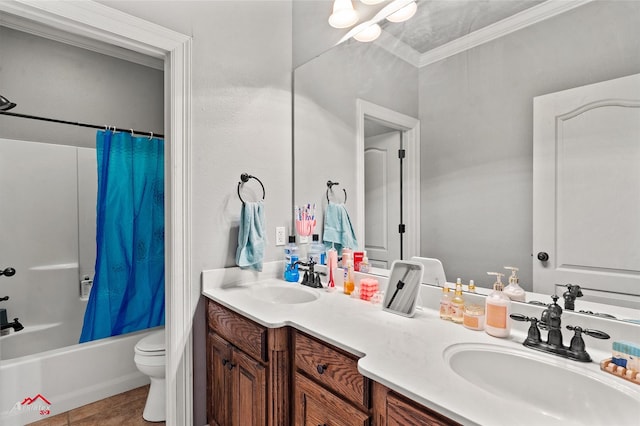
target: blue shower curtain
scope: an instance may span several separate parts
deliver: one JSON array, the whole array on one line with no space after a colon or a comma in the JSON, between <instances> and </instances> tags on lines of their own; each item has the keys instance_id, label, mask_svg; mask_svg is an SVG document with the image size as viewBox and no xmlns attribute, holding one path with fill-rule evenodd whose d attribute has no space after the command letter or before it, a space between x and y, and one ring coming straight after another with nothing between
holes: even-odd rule
<instances>
[{"instance_id":1,"label":"blue shower curtain","mask_svg":"<svg viewBox=\"0 0 640 426\"><path fill-rule=\"evenodd\" d=\"M94 283L87 306L80 341L84 342L152 327L164 324L165 301L164 286L164 140L156 138L135 137L125 132L98 131L96 140L98 177L96 255Z\"/></svg>"}]
</instances>

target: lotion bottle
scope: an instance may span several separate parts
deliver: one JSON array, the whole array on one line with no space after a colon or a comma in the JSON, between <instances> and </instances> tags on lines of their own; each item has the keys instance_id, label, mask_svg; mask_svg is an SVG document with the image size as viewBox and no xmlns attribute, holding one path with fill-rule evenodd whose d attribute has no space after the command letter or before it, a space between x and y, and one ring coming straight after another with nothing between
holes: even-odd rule
<instances>
[{"instance_id":1,"label":"lotion bottle","mask_svg":"<svg viewBox=\"0 0 640 426\"><path fill-rule=\"evenodd\" d=\"M454 296L451 301L451 320L455 323L461 324L463 322L464 308L465 303L462 294L462 285L461 280L462 279L458 278L456 284L455 292Z\"/></svg>"},{"instance_id":2,"label":"lotion bottle","mask_svg":"<svg viewBox=\"0 0 640 426\"><path fill-rule=\"evenodd\" d=\"M510 300L514 301L525 302L526 300L525 291L519 285L519 280L517 274L518 268L514 267L507 266L503 268L511 271L511 275L509 278L509 283L504 289L504 293L508 296Z\"/></svg>"},{"instance_id":3,"label":"lotion bottle","mask_svg":"<svg viewBox=\"0 0 640 426\"><path fill-rule=\"evenodd\" d=\"M491 336L504 338L509 336L511 327L509 315L510 315L510 307L511 301L508 296L503 293L503 284L500 279L505 274L494 272L488 272L489 275L496 275L496 281L493 286L493 291L486 297L485 308L485 332Z\"/></svg>"}]
</instances>

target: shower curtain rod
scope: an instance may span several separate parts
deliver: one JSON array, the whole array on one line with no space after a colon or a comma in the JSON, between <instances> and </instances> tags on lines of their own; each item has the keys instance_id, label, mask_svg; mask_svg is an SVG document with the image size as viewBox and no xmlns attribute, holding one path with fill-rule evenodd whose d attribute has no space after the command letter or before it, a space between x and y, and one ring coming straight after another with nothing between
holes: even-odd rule
<instances>
[{"instance_id":1,"label":"shower curtain rod","mask_svg":"<svg viewBox=\"0 0 640 426\"><path fill-rule=\"evenodd\" d=\"M71 125L82 127L98 129L105 130L111 130L123 132L132 132L136 134L147 135L153 137L164 138L164 134L154 134L153 132L147 131L145 132L132 129L124 129L111 126L102 126L91 124L61 120L48 118L5 111L0 111L0 114L10 116L56 123Z\"/></svg>"}]
</instances>

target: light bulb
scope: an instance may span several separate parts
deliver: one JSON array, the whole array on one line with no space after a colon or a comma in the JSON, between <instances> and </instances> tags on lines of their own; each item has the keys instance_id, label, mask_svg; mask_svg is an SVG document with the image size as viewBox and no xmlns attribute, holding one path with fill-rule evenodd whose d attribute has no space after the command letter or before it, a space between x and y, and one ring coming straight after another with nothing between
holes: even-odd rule
<instances>
[{"instance_id":1,"label":"light bulb","mask_svg":"<svg viewBox=\"0 0 640 426\"><path fill-rule=\"evenodd\" d=\"M329 18L328 21L331 26L335 28L346 28L351 26L357 22L358 16L356 12L353 7L351 0L335 0L333 6L333 12Z\"/></svg>"},{"instance_id":2,"label":"light bulb","mask_svg":"<svg viewBox=\"0 0 640 426\"><path fill-rule=\"evenodd\" d=\"M370 25L361 31L354 35L354 37L357 41L364 42L370 42L376 40L380 36L381 32L381 28L377 23Z\"/></svg>"},{"instance_id":3,"label":"light bulb","mask_svg":"<svg viewBox=\"0 0 640 426\"><path fill-rule=\"evenodd\" d=\"M360 0L361 2L362 3L368 5L375 5L380 3L384 1L385 0Z\"/></svg>"},{"instance_id":4,"label":"light bulb","mask_svg":"<svg viewBox=\"0 0 640 426\"><path fill-rule=\"evenodd\" d=\"M386 18L388 21L396 23L403 22L413 17L417 10L417 5L415 1L403 7Z\"/></svg>"}]
</instances>

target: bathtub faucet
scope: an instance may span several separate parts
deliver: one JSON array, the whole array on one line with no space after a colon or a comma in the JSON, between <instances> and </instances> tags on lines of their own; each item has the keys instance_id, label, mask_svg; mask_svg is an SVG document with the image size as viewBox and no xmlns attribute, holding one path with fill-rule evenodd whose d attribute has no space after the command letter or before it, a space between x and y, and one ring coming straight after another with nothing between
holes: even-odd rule
<instances>
[{"instance_id":1,"label":"bathtub faucet","mask_svg":"<svg viewBox=\"0 0 640 426\"><path fill-rule=\"evenodd\" d=\"M16 332L21 330L25 327L18 321L18 318L14 318L14 321L10 323L2 324L0 330L4 330L9 328L13 328L15 333Z\"/></svg>"}]
</instances>

